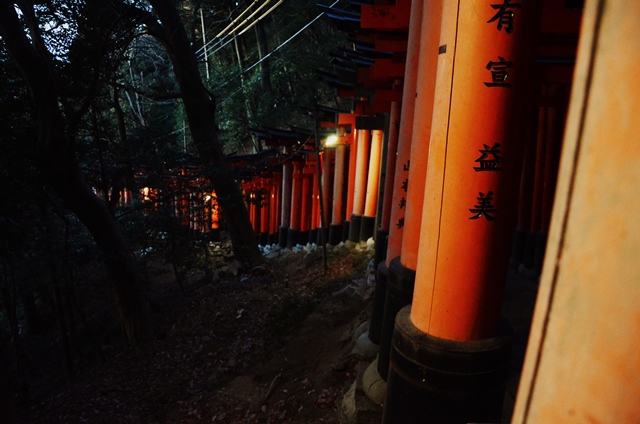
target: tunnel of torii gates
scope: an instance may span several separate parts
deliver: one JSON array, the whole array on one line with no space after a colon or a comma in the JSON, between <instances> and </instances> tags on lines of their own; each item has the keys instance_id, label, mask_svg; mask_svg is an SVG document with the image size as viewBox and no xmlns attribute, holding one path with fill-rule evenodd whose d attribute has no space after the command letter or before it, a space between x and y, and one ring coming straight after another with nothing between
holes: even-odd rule
<instances>
[{"instance_id":1,"label":"tunnel of torii gates","mask_svg":"<svg viewBox=\"0 0 640 424\"><path fill-rule=\"evenodd\" d=\"M640 422L640 264L640 230L638 185L640 181L640 80L635 69L640 60L640 2L560 0L398 0L351 3L349 11L318 5L334 25L349 35L352 48L336 51L332 60L335 72L318 71L319 77L335 89L336 95L351 100L351 111L318 106L306 111L315 118L316 128L256 128L253 135L270 148L256 155L230 157L231 164L259 171L241 181L253 226L260 243L292 247L299 244L375 239L376 287L368 338L380 347L378 360L371 365L387 383L383 423L499 422L511 349L510 324L499 316L509 260L540 273L539 294L512 422ZM218 222L212 195L187 191L172 200L176 214L195 229L206 231ZM177 184L196 186L193 174L171 176ZM184 211L193 204L206 213L196 216Z\"/></svg>"}]
</instances>

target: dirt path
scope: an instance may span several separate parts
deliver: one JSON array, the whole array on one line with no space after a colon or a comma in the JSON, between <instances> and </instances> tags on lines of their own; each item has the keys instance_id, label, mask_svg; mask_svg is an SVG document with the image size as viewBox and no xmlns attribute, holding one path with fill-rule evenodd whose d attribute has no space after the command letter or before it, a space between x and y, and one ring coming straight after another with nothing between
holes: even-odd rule
<instances>
[{"instance_id":1,"label":"dirt path","mask_svg":"<svg viewBox=\"0 0 640 424\"><path fill-rule=\"evenodd\" d=\"M329 253L329 272L323 273L320 253L288 253L273 259L265 266L222 277L209 284L192 283L190 297L178 320L167 328L163 338L138 349L121 352L101 366L79 375L65 389L41 399L31 409L30 423L196 423L205 422L228 423L338 423L337 406L345 389L355 378L355 361L348 358L353 342L353 332L367 317L370 301L350 290L351 295L336 296L331 294L366 278L366 269L372 252L347 250L343 248ZM172 298L163 299L158 293L160 307L170 307Z\"/></svg>"}]
</instances>

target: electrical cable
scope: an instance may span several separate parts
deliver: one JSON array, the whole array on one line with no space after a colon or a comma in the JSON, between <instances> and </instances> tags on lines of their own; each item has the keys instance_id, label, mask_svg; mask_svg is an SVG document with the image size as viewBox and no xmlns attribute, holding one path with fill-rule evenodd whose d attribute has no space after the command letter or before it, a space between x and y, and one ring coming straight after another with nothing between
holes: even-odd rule
<instances>
[{"instance_id":1,"label":"electrical cable","mask_svg":"<svg viewBox=\"0 0 640 424\"><path fill-rule=\"evenodd\" d=\"M257 66L265 60L269 58L273 53L279 50L302 32L326 13L322 12L306 25L282 43L277 47L262 58L249 67L245 69L235 77L228 81L223 85L226 85L238 78L242 74L246 73ZM219 106L223 104L243 89L243 86L219 103ZM331 7L335 6L340 0L337 0L329 6ZM308 35L305 39L312 34L316 31Z\"/></svg>"}]
</instances>

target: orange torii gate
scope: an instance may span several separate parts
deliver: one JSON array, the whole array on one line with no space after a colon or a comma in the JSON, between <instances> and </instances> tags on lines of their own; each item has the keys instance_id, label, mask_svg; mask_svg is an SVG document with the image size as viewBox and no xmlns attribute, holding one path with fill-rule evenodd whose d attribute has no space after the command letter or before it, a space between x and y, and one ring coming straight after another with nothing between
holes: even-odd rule
<instances>
[{"instance_id":1,"label":"orange torii gate","mask_svg":"<svg viewBox=\"0 0 640 424\"><path fill-rule=\"evenodd\" d=\"M517 178L520 174L522 123L526 121L527 101L533 91L531 81L534 59L533 41L539 14L535 4L518 4L516 13L509 10L508 19L503 22L492 6L483 0L464 3L443 2L442 9L432 14L441 19L438 41L427 38L424 30L420 54L437 61L437 73L434 98L424 104L433 110L422 214L418 249L409 252L417 257L413 305L403 309L396 317L383 422L491 422L499 420L504 396L505 365L511 352L509 338L500 325L500 308L511 245L510 241L516 215Z\"/></svg>"},{"instance_id":2,"label":"orange torii gate","mask_svg":"<svg viewBox=\"0 0 640 424\"><path fill-rule=\"evenodd\" d=\"M155 210L165 205L171 216L179 220L180 224L194 233L209 233L213 231L213 238L218 237L220 215L215 191L206 188L208 182L204 176L202 166L193 165L180 168L169 169L157 174L144 168L134 170L134 177L140 187L140 199L144 202L152 202ZM127 206L133 198L131 190L125 188L122 193L123 202L121 206Z\"/></svg>"}]
</instances>

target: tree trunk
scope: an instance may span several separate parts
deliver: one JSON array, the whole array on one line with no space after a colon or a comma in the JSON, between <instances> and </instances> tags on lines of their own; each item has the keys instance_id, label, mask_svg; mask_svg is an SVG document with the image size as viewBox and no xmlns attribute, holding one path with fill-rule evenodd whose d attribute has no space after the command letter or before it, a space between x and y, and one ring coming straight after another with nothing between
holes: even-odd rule
<instances>
[{"instance_id":1,"label":"tree trunk","mask_svg":"<svg viewBox=\"0 0 640 424\"><path fill-rule=\"evenodd\" d=\"M8 51L24 78L33 102L35 115L38 126L39 168L42 176L86 227L93 237L105 258L126 338L132 346L153 336L153 323L149 304L142 285L143 281L137 271L134 256L129 249L117 223L104 202L95 195L85 180L75 154L75 138L66 128L65 119L59 105L65 103L58 93L54 66L39 35L30 31L31 39L27 37L11 2L0 2L0 34ZM71 120L75 117L66 117Z\"/></svg>"},{"instance_id":2,"label":"tree trunk","mask_svg":"<svg viewBox=\"0 0 640 424\"><path fill-rule=\"evenodd\" d=\"M189 44L186 32L173 2L169 0L149 0L162 24L162 28L154 18L145 19L149 32L163 43L172 62L181 93L194 144L207 170L207 176L211 181L229 229L235 255L240 259L255 264L262 262L262 256L258 248L257 242L239 186L230 173L218 136L218 128L215 121L216 107L214 96L208 92L202 81L195 55Z\"/></svg>"},{"instance_id":3,"label":"tree trunk","mask_svg":"<svg viewBox=\"0 0 640 424\"><path fill-rule=\"evenodd\" d=\"M264 57L269 53L268 44L268 39L266 35L263 22L259 21L255 27L255 32L257 41L260 63L261 88L265 92L271 92L272 89L271 84L271 71L269 58Z\"/></svg>"}]
</instances>

